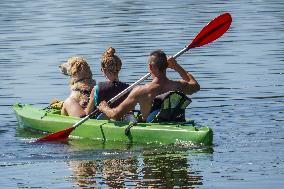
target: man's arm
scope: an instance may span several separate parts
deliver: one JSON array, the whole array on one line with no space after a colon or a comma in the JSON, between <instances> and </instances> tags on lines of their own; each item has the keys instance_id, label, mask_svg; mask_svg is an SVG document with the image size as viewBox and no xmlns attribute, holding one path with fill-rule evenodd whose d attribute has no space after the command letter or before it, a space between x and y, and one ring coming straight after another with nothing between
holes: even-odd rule
<instances>
[{"instance_id":1,"label":"man's arm","mask_svg":"<svg viewBox=\"0 0 284 189\"><path fill-rule=\"evenodd\" d=\"M180 81L181 85L184 85L181 88L182 92L184 92L186 94L190 94L190 95L200 90L200 86L193 76L181 67L172 56L168 60L168 68L170 68L174 70L179 73L183 80Z\"/></svg>"},{"instance_id":2,"label":"man's arm","mask_svg":"<svg viewBox=\"0 0 284 189\"><path fill-rule=\"evenodd\" d=\"M136 104L138 103L139 93L139 87L136 87L136 88L132 90L130 94L128 96L121 104L114 108L110 108L105 100L99 104L99 110L107 115L107 117L111 119L118 120L122 117L127 113L134 109Z\"/></svg>"}]
</instances>

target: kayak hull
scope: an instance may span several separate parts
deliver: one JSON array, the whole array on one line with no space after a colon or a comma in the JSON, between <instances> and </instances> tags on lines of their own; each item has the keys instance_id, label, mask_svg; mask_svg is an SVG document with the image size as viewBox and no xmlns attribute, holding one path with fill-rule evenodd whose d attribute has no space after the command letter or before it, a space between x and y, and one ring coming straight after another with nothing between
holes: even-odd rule
<instances>
[{"instance_id":1,"label":"kayak hull","mask_svg":"<svg viewBox=\"0 0 284 189\"><path fill-rule=\"evenodd\" d=\"M208 127L203 127L199 128L195 127L192 121L184 123L137 123L136 125L132 126L128 135L125 134L125 130L130 124L126 122L106 120L100 120L90 119L74 130L69 136L73 138L82 138L100 140L104 142L111 141L116 141L137 144L148 144L152 143L167 144L173 144L177 142L190 142L205 145L212 145L213 139L213 131ZM81 119L68 116L60 115L58 111L54 110L49 111L36 108L30 105L15 104L13 107L20 127L46 133L54 133L70 127Z\"/></svg>"}]
</instances>

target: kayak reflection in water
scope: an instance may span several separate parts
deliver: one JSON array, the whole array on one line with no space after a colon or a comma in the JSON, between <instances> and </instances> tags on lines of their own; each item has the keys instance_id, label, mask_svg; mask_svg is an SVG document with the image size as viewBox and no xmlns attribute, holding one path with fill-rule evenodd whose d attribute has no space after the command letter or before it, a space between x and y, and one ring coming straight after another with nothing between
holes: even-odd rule
<instances>
[{"instance_id":1,"label":"kayak reflection in water","mask_svg":"<svg viewBox=\"0 0 284 189\"><path fill-rule=\"evenodd\" d=\"M198 185L202 185L203 176L195 172L191 168L191 163L188 158L188 154L177 151L172 153L168 152L162 155L160 151L155 153L151 151L150 155L146 153L139 155L139 157L132 156L125 158L117 156L117 158L97 160L73 160L67 161L67 165L73 172L72 177L76 185L83 188L194 188Z\"/></svg>"},{"instance_id":2,"label":"kayak reflection in water","mask_svg":"<svg viewBox=\"0 0 284 189\"><path fill-rule=\"evenodd\" d=\"M142 86L139 86L133 89L125 100L121 104L114 108L108 106L107 101L102 101L99 105L99 110L104 113L105 113L108 118L116 120L119 120L130 111L134 109L137 103L140 105L140 109L142 118L142 121L146 121L147 117L151 112L152 103L156 96L157 96L170 91L179 91L187 95L192 94L200 90L200 86L193 76L181 67L176 61L173 57L167 58L166 54L161 50L157 50L150 53L148 61L148 69L151 74L152 78L151 82ZM166 72L166 68L172 69L177 72L178 72L182 79L177 81L171 80L167 77Z\"/></svg>"}]
</instances>

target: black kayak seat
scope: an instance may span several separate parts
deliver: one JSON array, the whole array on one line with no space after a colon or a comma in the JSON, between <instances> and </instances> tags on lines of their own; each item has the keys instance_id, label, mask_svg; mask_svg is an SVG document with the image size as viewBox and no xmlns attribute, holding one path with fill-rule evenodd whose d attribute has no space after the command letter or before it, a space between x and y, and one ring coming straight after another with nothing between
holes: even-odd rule
<instances>
[{"instance_id":1,"label":"black kayak seat","mask_svg":"<svg viewBox=\"0 0 284 189\"><path fill-rule=\"evenodd\" d=\"M179 91L169 91L169 92L162 94L158 96L153 100L152 107L150 112L151 112L148 116L146 120L146 122L185 122L185 110L188 105L193 101L183 93Z\"/></svg>"}]
</instances>

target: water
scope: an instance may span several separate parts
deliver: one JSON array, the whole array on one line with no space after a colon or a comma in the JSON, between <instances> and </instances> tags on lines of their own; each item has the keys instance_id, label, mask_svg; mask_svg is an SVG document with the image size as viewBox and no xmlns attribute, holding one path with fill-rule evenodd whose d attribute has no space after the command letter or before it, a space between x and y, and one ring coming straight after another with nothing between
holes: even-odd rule
<instances>
[{"instance_id":1,"label":"water","mask_svg":"<svg viewBox=\"0 0 284 189\"><path fill-rule=\"evenodd\" d=\"M150 1L146 0L68 1L39 1L1 0L0 5L0 145L0 188L121 188L148 187L157 188L161 187L204 188L282 188L284 181L284 154L283 150L284 138L284 94L284 2L279 0L263 1L183 1L179 0L168 2L160 0ZM101 144L83 145L73 140L69 145L61 144L46 144L38 145L29 143L25 132L17 128L17 122L10 105L19 102L33 104L40 107L46 106L52 98L64 99L69 95L68 78L59 73L58 65L66 61L68 57L77 55L85 57L91 66L94 77L98 82L104 80L99 70L100 57L106 47L111 46L116 48L124 63L120 79L132 83L147 73L146 63L149 52L156 49L163 49L169 55L173 55L189 43L204 25L222 12L231 12L233 19L232 27L224 36L208 46L193 50L180 57L178 61L199 80L202 90L192 96L193 102L186 114L202 124L209 125L214 131L214 146L210 149L170 147L145 147L119 145L115 149ZM171 71L168 75L176 80L180 77Z\"/></svg>"}]
</instances>

